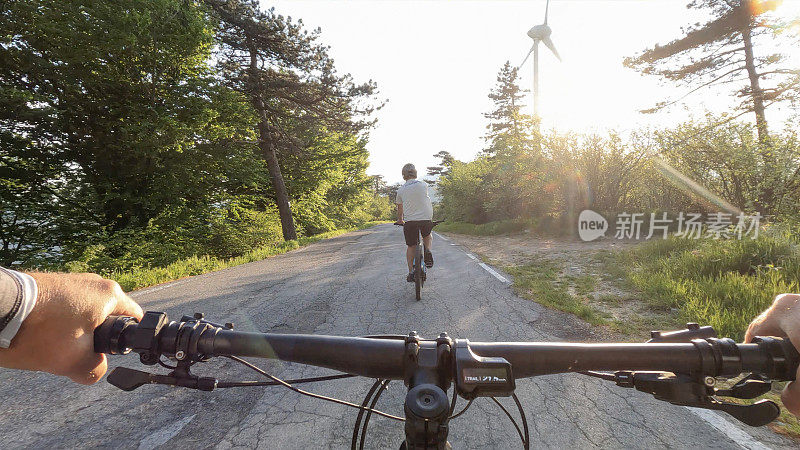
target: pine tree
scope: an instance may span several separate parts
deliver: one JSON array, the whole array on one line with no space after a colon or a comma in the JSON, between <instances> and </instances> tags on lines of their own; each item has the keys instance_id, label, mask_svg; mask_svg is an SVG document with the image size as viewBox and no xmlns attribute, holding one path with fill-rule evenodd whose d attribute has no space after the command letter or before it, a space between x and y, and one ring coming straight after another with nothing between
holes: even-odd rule
<instances>
[{"instance_id":1,"label":"pine tree","mask_svg":"<svg viewBox=\"0 0 800 450\"><path fill-rule=\"evenodd\" d=\"M785 27L762 13L775 9L781 2L774 0L691 0L686 8L706 10L712 14L712 19L706 23L693 25L685 30L685 35L666 44L647 49L638 56L625 58L625 65L646 74L653 74L668 80L687 85L690 90L678 99L659 103L655 107L643 112L653 112L674 104L691 94L711 86L729 85L738 86L736 93L743 101L735 108L742 113L754 112L759 139L762 143L768 141L768 126L765 111L772 104L797 97L800 92L800 71L780 67L786 60L785 55L775 54L759 56L755 50L754 38L774 37Z\"/></svg>"},{"instance_id":2,"label":"pine tree","mask_svg":"<svg viewBox=\"0 0 800 450\"><path fill-rule=\"evenodd\" d=\"M439 178L446 177L455 162L455 158L446 150L443 150L433 155L433 156L440 159L440 165L427 167L427 175ZM436 184L437 180L429 180L429 183Z\"/></svg>"},{"instance_id":3,"label":"pine tree","mask_svg":"<svg viewBox=\"0 0 800 450\"><path fill-rule=\"evenodd\" d=\"M766 108L773 104L788 100L795 101L800 93L800 71L783 67L787 56L779 54L757 55L754 39L774 37L786 27L764 13L775 9L781 2L776 0L691 0L686 7L710 11L712 20L702 24L696 24L686 29L684 36L664 45L658 45L637 56L625 59L625 65L647 74L653 74L674 82L685 84L689 89L687 93L675 100L662 102L645 112L654 112L674 104L693 93L712 86L736 86L736 95L743 100L734 108L740 115L753 112L760 145L758 151L761 157L760 176L768 180L759 198L760 209L765 213L770 205L775 205L780 188L776 175L780 169L770 142Z\"/></svg>"},{"instance_id":4,"label":"pine tree","mask_svg":"<svg viewBox=\"0 0 800 450\"><path fill-rule=\"evenodd\" d=\"M521 89L518 83L518 68L511 66L510 62L506 62L499 72L497 78L497 83L494 89L490 92L489 97L494 102L494 110L483 115L490 121L487 126L488 132L485 138L488 144L484 151L489 154L514 153L520 153L533 148L535 144L533 133L533 119L529 116L520 112L525 105L522 103L526 90Z\"/></svg>"}]
</instances>

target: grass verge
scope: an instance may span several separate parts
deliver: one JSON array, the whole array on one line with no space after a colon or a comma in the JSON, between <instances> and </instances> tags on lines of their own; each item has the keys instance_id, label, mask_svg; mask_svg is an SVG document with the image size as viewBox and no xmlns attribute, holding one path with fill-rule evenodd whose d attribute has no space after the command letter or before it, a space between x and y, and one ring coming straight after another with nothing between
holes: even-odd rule
<instances>
[{"instance_id":1,"label":"grass verge","mask_svg":"<svg viewBox=\"0 0 800 450\"><path fill-rule=\"evenodd\" d=\"M531 220L514 219L516 220L507 220L491 222L477 225L465 222L446 222L437 226L437 231L446 232L450 232L462 234L484 236L488 236L504 234L522 231L528 229L533 225Z\"/></svg>"},{"instance_id":2,"label":"grass verge","mask_svg":"<svg viewBox=\"0 0 800 450\"><path fill-rule=\"evenodd\" d=\"M129 291L183 278L239 265L260 260L296 249L306 245L343 234L347 232L371 227L375 225L390 222L377 221L375 222L368 222L358 227L336 230L312 236L302 237L296 240L282 242L254 249L244 255L228 259L224 259L207 256L193 256L173 263L163 267L154 267L140 268L129 271L119 271L111 273L109 277L119 283L123 290Z\"/></svg>"},{"instance_id":3,"label":"grass verge","mask_svg":"<svg viewBox=\"0 0 800 450\"><path fill-rule=\"evenodd\" d=\"M579 277L561 277L561 268L554 261L540 261L535 263L516 266L504 266L504 271L513 276L513 288L517 294L525 298L533 300L545 306L574 314L579 317L594 325L608 324L609 316L585 303L585 296L589 294L593 288L595 280L590 276L586 275Z\"/></svg>"},{"instance_id":4,"label":"grass verge","mask_svg":"<svg viewBox=\"0 0 800 450\"><path fill-rule=\"evenodd\" d=\"M679 309L682 320L712 325L720 335L741 340L750 321L770 305L776 294L800 291L800 249L795 238L778 231L764 233L758 239L728 240L723 241L673 238L645 243L617 256L616 265L625 269L628 282L640 292L650 308L657 310Z\"/></svg>"}]
</instances>

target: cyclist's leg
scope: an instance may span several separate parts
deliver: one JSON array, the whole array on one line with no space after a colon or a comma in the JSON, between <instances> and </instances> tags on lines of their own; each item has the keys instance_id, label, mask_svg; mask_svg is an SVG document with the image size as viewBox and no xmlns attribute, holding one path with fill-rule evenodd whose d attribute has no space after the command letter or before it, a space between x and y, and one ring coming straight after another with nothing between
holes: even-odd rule
<instances>
[{"instance_id":1,"label":"cyclist's leg","mask_svg":"<svg viewBox=\"0 0 800 450\"><path fill-rule=\"evenodd\" d=\"M406 222L403 227L405 242L407 246L406 255L407 263L409 271L409 274L413 273L413 262L415 255L416 246L419 242L419 229L418 225L412 222Z\"/></svg>"},{"instance_id":2,"label":"cyclist's leg","mask_svg":"<svg viewBox=\"0 0 800 450\"><path fill-rule=\"evenodd\" d=\"M433 224L430 222L421 227L422 237L423 235L424 257L424 261L427 268L432 268L434 263L432 254L431 250L432 244L432 232Z\"/></svg>"}]
</instances>

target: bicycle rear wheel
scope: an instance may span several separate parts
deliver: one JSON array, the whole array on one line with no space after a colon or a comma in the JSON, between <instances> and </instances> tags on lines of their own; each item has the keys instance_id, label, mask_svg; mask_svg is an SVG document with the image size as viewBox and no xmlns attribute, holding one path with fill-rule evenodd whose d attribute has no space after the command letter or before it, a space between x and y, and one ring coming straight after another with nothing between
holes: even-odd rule
<instances>
[{"instance_id":1,"label":"bicycle rear wheel","mask_svg":"<svg viewBox=\"0 0 800 450\"><path fill-rule=\"evenodd\" d=\"M418 243L414 260L415 286L416 300L421 300L421 290L423 285L422 260L422 244Z\"/></svg>"}]
</instances>

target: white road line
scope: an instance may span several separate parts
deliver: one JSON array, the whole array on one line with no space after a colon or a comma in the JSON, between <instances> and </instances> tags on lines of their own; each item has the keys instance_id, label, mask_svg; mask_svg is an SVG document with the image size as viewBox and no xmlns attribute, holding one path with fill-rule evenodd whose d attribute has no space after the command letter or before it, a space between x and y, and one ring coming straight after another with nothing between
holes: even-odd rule
<instances>
[{"instance_id":1,"label":"white road line","mask_svg":"<svg viewBox=\"0 0 800 450\"><path fill-rule=\"evenodd\" d=\"M749 434L728 421L720 415L712 411L704 409L685 407L690 411L718 430L723 434L738 444L741 448L749 450L769 450L769 447L758 441Z\"/></svg>"},{"instance_id":2,"label":"white road line","mask_svg":"<svg viewBox=\"0 0 800 450\"><path fill-rule=\"evenodd\" d=\"M469 253L467 253L467 256L471 259L476 260L477 258L473 255Z\"/></svg>"},{"instance_id":3,"label":"white road line","mask_svg":"<svg viewBox=\"0 0 800 450\"><path fill-rule=\"evenodd\" d=\"M435 235L439 238L445 241L449 241L449 239L444 237L438 233L434 232Z\"/></svg>"},{"instance_id":4,"label":"white road line","mask_svg":"<svg viewBox=\"0 0 800 450\"><path fill-rule=\"evenodd\" d=\"M480 266L499 280L504 283L509 283L509 280L504 277L497 272L485 263L479 263Z\"/></svg>"},{"instance_id":5,"label":"white road line","mask_svg":"<svg viewBox=\"0 0 800 450\"><path fill-rule=\"evenodd\" d=\"M189 281L187 279L175 280L177 281L168 282L155 286L142 289L132 293L128 293L129 296L134 297L145 294L162 290L171 287L183 284Z\"/></svg>"},{"instance_id":6,"label":"white road line","mask_svg":"<svg viewBox=\"0 0 800 450\"><path fill-rule=\"evenodd\" d=\"M158 430L141 440L137 450L152 450L159 446L163 445L180 432L196 415L191 415L180 420L172 424Z\"/></svg>"}]
</instances>

